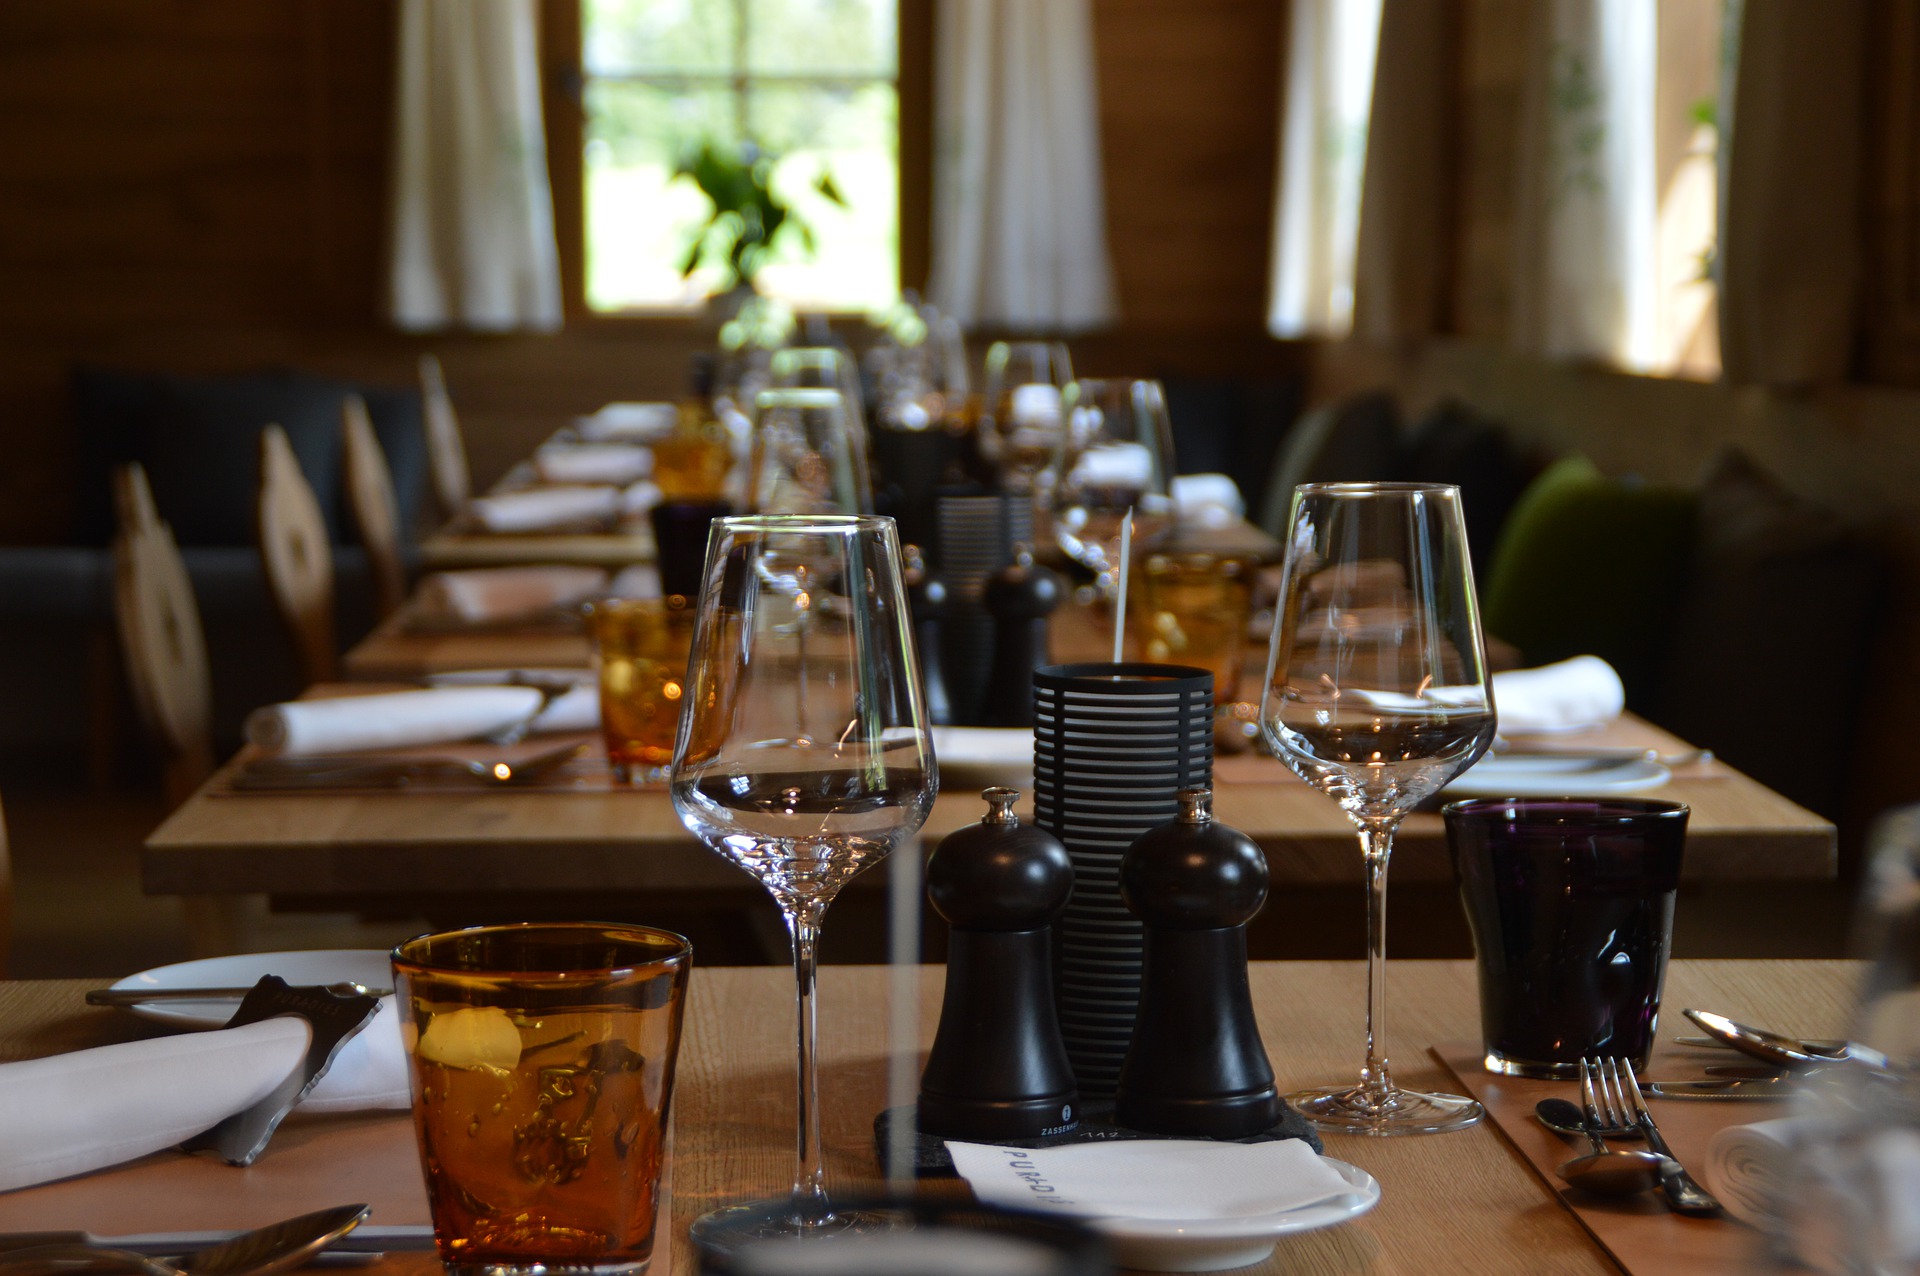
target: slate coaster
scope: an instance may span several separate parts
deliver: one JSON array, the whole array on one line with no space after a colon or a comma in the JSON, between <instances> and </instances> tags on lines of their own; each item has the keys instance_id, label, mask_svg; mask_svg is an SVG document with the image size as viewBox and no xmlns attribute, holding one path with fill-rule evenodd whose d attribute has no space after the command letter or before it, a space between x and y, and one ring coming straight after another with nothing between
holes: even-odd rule
<instances>
[{"instance_id":1,"label":"slate coaster","mask_svg":"<svg viewBox=\"0 0 1920 1276\"><path fill-rule=\"evenodd\" d=\"M945 1146L945 1137L920 1133L915 1127L916 1109L906 1106L881 1111L874 1120L875 1151L880 1163L885 1166L891 1135L897 1122L912 1130L910 1143L914 1151L914 1167L917 1178L956 1177L957 1173ZM1124 1128L1112 1121L1113 1103L1084 1103L1080 1125L1070 1132L1041 1138L989 1140L996 1146L1046 1148L1082 1143L1179 1137ZM1303 1139L1317 1152L1324 1153L1323 1143L1308 1123L1283 1102L1281 1119L1266 1131L1232 1142L1257 1143L1290 1139Z\"/></svg>"}]
</instances>

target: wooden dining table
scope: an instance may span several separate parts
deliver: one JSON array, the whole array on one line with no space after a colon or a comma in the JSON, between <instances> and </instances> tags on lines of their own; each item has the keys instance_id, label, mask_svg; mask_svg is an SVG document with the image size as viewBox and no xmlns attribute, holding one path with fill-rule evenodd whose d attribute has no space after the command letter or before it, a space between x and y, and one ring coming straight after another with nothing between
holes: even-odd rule
<instances>
[{"instance_id":1,"label":"wooden dining table","mask_svg":"<svg viewBox=\"0 0 1920 1276\"><path fill-rule=\"evenodd\" d=\"M1471 1272L1479 1276L1571 1276L1626 1271L1636 1276L1766 1271L1756 1232L1732 1220L1667 1216L1651 1197L1621 1204L1578 1199L1548 1176L1567 1146L1530 1123L1524 1107L1505 1101L1492 1118L1457 1133L1384 1139L1327 1135L1326 1153L1371 1173L1383 1193L1375 1209L1337 1226L1282 1237L1273 1256L1245 1272L1344 1276ZM370 1226L425 1223L425 1203L406 1116L390 1114L289 1121L256 1164L243 1170L173 1151L69 1181L0 1194L0 1232L78 1227L100 1233L243 1227L352 1200L375 1204ZM675 1093L670 1231L654 1273L695 1271L686 1230L693 1218L723 1203L784 1193L793 1167L792 987L788 973L769 968L697 968L693 974ZM909 1102L938 1018L943 971L933 967L831 967L820 971L821 1111L830 1190L843 1194L886 1189L873 1139L873 1118L889 1101L889 1077ZM1282 1089L1356 1076L1362 1052L1365 968L1358 962L1259 962L1250 971L1259 1028ZM1843 1031L1863 969L1848 961L1681 961L1669 968L1665 1001L1670 1019L1680 1006L1699 1006L1809 1036ZM1397 960L1389 965L1388 1044L1398 1082L1422 1088L1484 1087L1491 1079L1468 1066L1456 1077L1428 1047L1475 1048L1478 1001L1470 962ZM87 980L0 984L0 1060L38 1057L163 1031L123 1013L84 1007ZM1656 1108L1680 1159L1699 1173L1711 1134L1721 1126L1778 1115L1779 1105L1661 1103ZM438 1272L430 1254L396 1252L368 1269L370 1276ZM957 1180L929 1178L912 1191L964 1198ZM1538 1092L1571 1093L1565 1084L1528 1083Z\"/></svg>"}]
</instances>

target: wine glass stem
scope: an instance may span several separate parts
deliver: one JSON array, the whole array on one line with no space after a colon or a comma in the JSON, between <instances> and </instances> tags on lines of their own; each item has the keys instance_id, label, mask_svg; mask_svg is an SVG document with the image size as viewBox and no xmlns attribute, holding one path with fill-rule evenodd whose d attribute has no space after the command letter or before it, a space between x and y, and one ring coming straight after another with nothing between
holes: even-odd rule
<instances>
[{"instance_id":1,"label":"wine glass stem","mask_svg":"<svg viewBox=\"0 0 1920 1276\"><path fill-rule=\"evenodd\" d=\"M1395 825L1363 827L1359 834L1366 869L1368 899L1367 922L1367 1058L1360 1085L1370 1105L1380 1108L1389 1102L1394 1089L1385 1052L1386 1021L1385 952L1387 876Z\"/></svg>"},{"instance_id":2,"label":"wine glass stem","mask_svg":"<svg viewBox=\"0 0 1920 1276\"><path fill-rule=\"evenodd\" d=\"M803 1226L823 1222L832 1211L826 1192L819 1122L816 1049L817 1045L815 987L817 945L820 932L821 910L811 906L785 912L785 918L791 935L796 985L797 1025L797 1092L796 1175L792 1191L793 1221Z\"/></svg>"}]
</instances>

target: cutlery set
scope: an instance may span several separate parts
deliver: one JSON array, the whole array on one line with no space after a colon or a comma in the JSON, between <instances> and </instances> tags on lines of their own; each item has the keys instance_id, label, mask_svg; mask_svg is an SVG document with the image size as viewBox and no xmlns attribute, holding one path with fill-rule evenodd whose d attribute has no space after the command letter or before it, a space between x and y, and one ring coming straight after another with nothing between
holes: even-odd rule
<instances>
[{"instance_id":1,"label":"cutlery set","mask_svg":"<svg viewBox=\"0 0 1920 1276\"><path fill-rule=\"evenodd\" d=\"M499 759L493 761L448 756L397 760L350 754L254 758L232 774L232 789L281 791L302 789L397 788L418 782L472 781L486 788L528 786L539 782L583 752L584 744L571 743L515 760Z\"/></svg>"}]
</instances>

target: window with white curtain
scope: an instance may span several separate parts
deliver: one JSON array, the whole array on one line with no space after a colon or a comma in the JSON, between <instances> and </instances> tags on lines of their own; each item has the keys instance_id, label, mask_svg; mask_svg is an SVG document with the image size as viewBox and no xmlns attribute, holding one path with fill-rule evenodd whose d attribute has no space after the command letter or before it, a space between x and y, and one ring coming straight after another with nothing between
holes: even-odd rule
<instances>
[{"instance_id":1,"label":"window with white curtain","mask_svg":"<svg viewBox=\"0 0 1920 1276\"><path fill-rule=\"evenodd\" d=\"M720 284L719 271L704 266L683 277L683 267L713 208L708 198L675 167L705 142L735 153L745 143L774 158L769 186L805 225L805 234L783 231L755 282L762 292L809 309L864 310L887 304L898 296L898 15L895 0L582 0L586 301L595 311L698 306ZM841 196L839 203L821 192L823 176Z\"/></svg>"}]
</instances>

